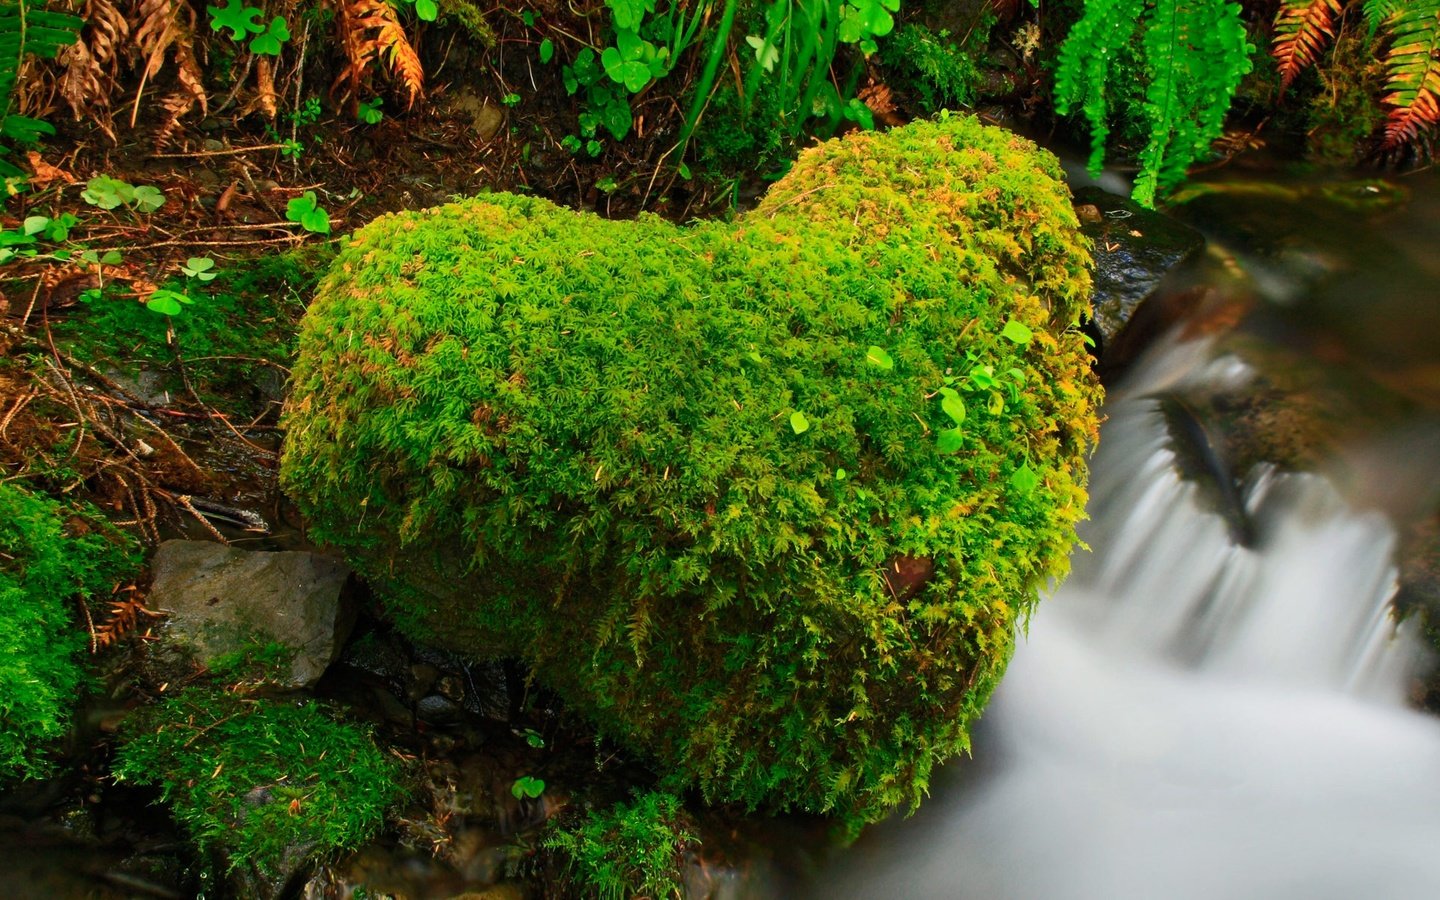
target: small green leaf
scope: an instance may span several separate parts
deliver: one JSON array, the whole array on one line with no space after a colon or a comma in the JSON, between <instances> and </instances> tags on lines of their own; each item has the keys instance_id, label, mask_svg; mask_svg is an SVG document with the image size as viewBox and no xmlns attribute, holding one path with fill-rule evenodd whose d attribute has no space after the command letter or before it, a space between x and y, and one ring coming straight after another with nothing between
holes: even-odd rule
<instances>
[{"instance_id":1,"label":"small green leaf","mask_svg":"<svg viewBox=\"0 0 1440 900\"><path fill-rule=\"evenodd\" d=\"M546 38L541 41L539 48L539 59L542 64L547 64L553 59L554 53L554 45L552 39Z\"/></svg>"},{"instance_id":2,"label":"small green leaf","mask_svg":"<svg viewBox=\"0 0 1440 900\"><path fill-rule=\"evenodd\" d=\"M952 454L962 448L964 436L962 429L958 428L940 430L937 435L937 448L941 454Z\"/></svg>"},{"instance_id":3,"label":"small green leaf","mask_svg":"<svg viewBox=\"0 0 1440 900\"><path fill-rule=\"evenodd\" d=\"M966 417L966 408L960 395L952 387L940 387L938 392L941 397L942 410L953 420L956 426L962 425Z\"/></svg>"},{"instance_id":4,"label":"small green leaf","mask_svg":"<svg viewBox=\"0 0 1440 900\"><path fill-rule=\"evenodd\" d=\"M837 481L843 481L847 479L848 475L847 471L843 468L837 468L834 476Z\"/></svg>"},{"instance_id":5,"label":"small green leaf","mask_svg":"<svg viewBox=\"0 0 1440 900\"><path fill-rule=\"evenodd\" d=\"M252 40L250 44L251 51L256 54L278 56L281 51L283 43L291 38L286 21L283 17L275 16L264 31Z\"/></svg>"},{"instance_id":6,"label":"small green leaf","mask_svg":"<svg viewBox=\"0 0 1440 900\"><path fill-rule=\"evenodd\" d=\"M51 220L48 216L30 216L24 219L22 228L25 234L30 235L38 234L47 229L51 225Z\"/></svg>"},{"instance_id":7,"label":"small green leaf","mask_svg":"<svg viewBox=\"0 0 1440 900\"><path fill-rule=\"evenodd\" d=\"M147 308L154 312L169 316L178 315L183 309L183 304L187 305L193 302L188 296L179 292L162 289L158 289L152 293L146 302Z\"/></svg>"},{"instance_id":8,"label":"small green leaf","mask_svg":"<svg viewBox=\"0 0 1440 900\"><path fill-rule=\"evenodd\" d=\"M888 371L892 370L894 366L893 358L882 348L872 344L868 349L866 355L867 362L878 367L883 370Z\"/></svg>"},{"instance_id":9,"label":"small green leaf","mask_svg":"<svg viewBox=\"0 0 1440 900\"><path fill-rule=\"evenodd\" d=\"M686 163L682 162L677 167L678 173L682 179L688 181L693 177L690 169Z\"/></svg>"},{"instance_id":10,"label":"small green leaf","mask_svg":"<svg viewBox=\"0 0 1440 900\"><path fill-rule=\"evenodd\" d=\"M99 257L99 263L106 265L118 265L123 262L123 256L119 250L109 250Z\"/></svg>"},{"instance_id":11,"label":"small green leaf","mask_svg":"<svg viewBox=\"0 0 1440 900\"><path fill-rule=\"evenodd\" d=\"M537 798L545 791L545 782L541 779L527 775L516 779L511 788L512 795L518 799L532 799Z\"/></svg>"},{"instance_id":12,"label":"small green leaf","mask_svg":"<svg viewBox=\"0 0 1440 900\"><path fill-rule=\"evenodd\" d=\"M308 231L327 234L331 231L328 213L319 205L314 191L307 191L304 195L291 199L287 205L287 220L299 224Z\"/></svg>"},{"instance_id":13,"label":"small green leaf","mask_svg":"<svg viewBox=\"0 0 1440 900\"><path fill-rule=\"evenodd\" d=\"M133 191L133 198L136 208L143 212L150 213L159 209L165 202L164 194L157 188L148 185L135 187Z\"/></svg>"},{"instance_id":14,"label":"small green leaf","mask_svg":"<svg viewBox=\"0 0 1440 900\"><path fill-rule=\"evenodd\" d=\"M746 43L754 49L757 63L767 72L773 71L775 65L779 60L779 52L776 46L755 35L747 35Z\"/></svg>"},{"instance_id":15,"label":"small green leaf","mask_svg":"<svg viewBox=\"0 0 1440 900\"><path fill-rule=\"evenodd\" d=\"M1019 345L1024 345L1029 343L1033 336L1032 330L1027 326L1017 320L1011 319L1006 324L1001 332L1002 336Z\"/></svg>"},{"instance_id":16,"label":"small green leaf","mask_svg":"<svg viewBox=\"0 0 1440 900\"><path fill-rule=\"evenodd\" d=\"M1037 475L1030 467L1027 461L1019 468L1014 471L1009 480L1010 485L1019 492L1026 494L1032 492L1039 483L1039 479Z\"/></svg>"},{"instance_id":17,"label":"small green leaf","mask_svg":"<svg viewBox=\"0 0 1440 900\"><path fill-rule=\"evenodd\" d=\"M430 22L436 21L439 12L438 5L434 0L415 0L415 6L417 17L423 21Z\"/></svg>"},{"instance_id":18,"label":"small green leaf","mask_svg":"<svg viewBox=\"0 0 1440 900\"><path fill-rule=\"evenodd\" d=\"M794 433L798 435L803 433L810 428L810 424L806 416L801 411L794 411L789 418L790 424Z\"/></svg>"},{"instance_id":19,"label":"small green leaf","mask_svg":"<svg viewBox=\"0 0 1440 900\"><path fill-rule=\"evenodd\" d=\"M181 267L181 271L189 277L198 279L203 282L207 282L216 278L218 273L213 270L216 264L213 259L192 257L187 260L186 264Z\"/></svg>"},{"instance_id":20,"label":"small green leaf","mask_svg":"<svg viewBox=\"0 0 1440 900\"><path fill-rule=\"evenodd\" d=\"M209 6L207 11L211 17L211 29L217 32L227 28L231 30L231 39L237 41L243 40L249 33L260 33L265 31L265 27L256 21L262 14L262 10L244 5L241 0L229 0L224 8Z\"/></svg>"},{"instance_id":21,"label":"small green leaf","mask_svg":"<svg viewBox=\"0 0 1440 900\"><path fill-rule=\"evenodd\" d=\"M81 196L88 204L107 210L114 209L135 199L135 188L126 182L103 175L91 178Z\"/></svg>"}]
</instances>

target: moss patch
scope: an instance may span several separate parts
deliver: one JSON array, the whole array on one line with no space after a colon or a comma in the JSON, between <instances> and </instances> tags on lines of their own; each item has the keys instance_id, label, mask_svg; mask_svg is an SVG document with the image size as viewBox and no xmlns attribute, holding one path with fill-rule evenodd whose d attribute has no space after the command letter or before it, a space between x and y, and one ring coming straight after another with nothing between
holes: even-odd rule
<instances>
[{"instance_id":1,"label":"moss patch","mask_svg":"<svg viewBox=\"0 0 1440 900\"><path fill-rule=\"evenodd\" d=\"M248 698L213 689L190 689L127 720L113 770L116 780L159 786L174 815L202 852L221 854L231 869L250 866L267 878L278 876L299 859L318 857L356 847L373 835L399 793L397 765L378 750L366 729L337 721L317 703Z\"/></svg>"},{"instance_id":2,"label":"moss patch","mask_svg":"<svg viewBox=\"0 0 1440 900\"><path fill-rule=\"evenodd\" d=\"M652 216L622 223L574 213L537 199L502 194L380 219L356 234L326 278L304 324L281 477L323 540L336 544L387 595L396 620L411 632L475 655L514 654L606 733L657 762L670 790L698 784L708 799L879 818L896 805L919 803L933 764L968 748L968 731L1009 661L1015 630L1047 581L1064 573L1084 505L1085 455L1095 433L1098 393L1075 322L1088 297L1087 255L1055 160L1023 139L964 118L833 141L806 152L756 209L732 223L679 228Z\"/></svg>"},{"instance_id":3,"label":"moss patch","mask_svg":"<svg viewBox=\"0 0 1440 900\"><path fill-rule=\"evenodd\" d=\"M677 897L683 894L680 878L684 851L698 843L687 823L678 798L670 794L650 792L637 797L634 801L591 813L575 825L557 827L545 841L545 847L568 858L570 875L583 895L612 900L636 897Z\"/></svg>"},{"instance_id":4,"label":"moss patch","mask_svg":"<svg viewBox=\"0 0 1440 900\"><path fill-rule=\"evenodd\" d=\"M11 483L0 483L0 781L18 776L33 777L45 774L47 744L67 732L69 713L83 679L81 660L87 638L83 626L76 622L75 598L109 595L116 579L136 566L134 547L96 515L29 492Z\"/></svg>"}]
</instances>

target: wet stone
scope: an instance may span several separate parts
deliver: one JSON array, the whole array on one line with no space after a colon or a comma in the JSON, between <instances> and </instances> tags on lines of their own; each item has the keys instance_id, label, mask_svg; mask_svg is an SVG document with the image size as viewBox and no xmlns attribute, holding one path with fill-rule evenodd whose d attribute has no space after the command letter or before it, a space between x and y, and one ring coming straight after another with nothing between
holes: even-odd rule
<instances>
[{"instance_id":1,"label":"wet stone","mask_svg":"<svg viewBox=\"0 0 1440 900\"><path fill-rule=\"evenodd\" d=\"M353 620L342 595L350 574L347 566L335 560L306 552L247 552L208 542L172 540L162 543L151 564L155 575L149 604L168 616L163 639L207 665L219 657L273 642L295 651L281 683L296 687L313 685L335 658Z\"/></svg>"},{"instance_id":2,"label":"wet stone","mask_svg":"<svg viewBox=\"0 0 1440 900\"><path fill-rule=\"evenodd\" d=\"M1094 272L1093 321L1098 331L1102 355L1106 345L1114 343L1143 303L1156 292L1168 274L1199 254L1205 246L1204 236L1192 228L1122 197L1095 187L1085 187L1076 191L1074 197L1083 232L1093 243Z\"/></svg>"}]
</instances>

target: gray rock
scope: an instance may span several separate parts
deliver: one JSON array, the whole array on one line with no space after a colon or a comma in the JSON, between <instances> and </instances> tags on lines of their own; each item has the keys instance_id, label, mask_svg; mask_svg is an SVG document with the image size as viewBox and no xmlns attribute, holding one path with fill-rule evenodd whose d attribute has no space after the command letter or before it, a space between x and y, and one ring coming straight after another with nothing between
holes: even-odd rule
<instances>
[{"instance_id":1,"label":"gray rock","mask_svg":"<svg viewBox=\"0 0 1440 900\"><path fill-rule=\"evenodd\" d=\"M350 573L343 563L307 552L247 552L208 542L175 540L163 542L153 561L154 580L149 605L168 614L165 639L181 646L205 664L224 654L235 652L254 642L278 642L296 651L285 684L297 687L314 684L335 658L353 621L342 594Z\"/></svg>"},{"instance_id":2,"label":"gray rock","mask_svg":"<svg viewBox=\"0 0 1440 900\"><path fill-rule=\"evenodd\" d=\"M1083 231L1093 242L1094 271L1093 320L1099 331L1102 347L1115 343L1140 306L1155 292L1170 272L1195 257L1205 247L1205 239L1199 232L1164 215L1144 208L1130 200L1094 187L1084 187L1075 192L1075 203Z\"/></svg>"}]
</instances>

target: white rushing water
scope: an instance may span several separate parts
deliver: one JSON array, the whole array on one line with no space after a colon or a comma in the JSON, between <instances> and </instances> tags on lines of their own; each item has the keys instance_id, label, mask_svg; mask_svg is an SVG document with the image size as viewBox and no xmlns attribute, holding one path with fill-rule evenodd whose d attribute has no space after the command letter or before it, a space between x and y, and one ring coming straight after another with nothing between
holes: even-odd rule
<instances>
[{"instance_id":1,"label":"white rushing water","mask_svg":"<svg viewBox=\"0 0 1440 900\"><path fill-rule=\"evenodd\" d=\"M1387 604L1394 587L1393 528L1379 514L1354 512L1320 476L1254 474L1243 493L1258 536L1253 550L1233 545L1223 520L1196 502L1197 487L1177 477L1164 423L1154 399L1113 394L1099 452L1093 462L1091 516L1081 533L1093 552L1077 554L1075 574L1053 597L1042 603L975 738L975 760L950 767L914 819L883 825L847 853L813 896L1051 900L1300 900L1440 897L1440 721L1406 709L1403 698L1421 651L1413 635L1397 634ZM1221 364L1187 376L1174 354L1140 379L1151 385L1192 378L1236 377Z\"/></svg>"}]
</instances>

